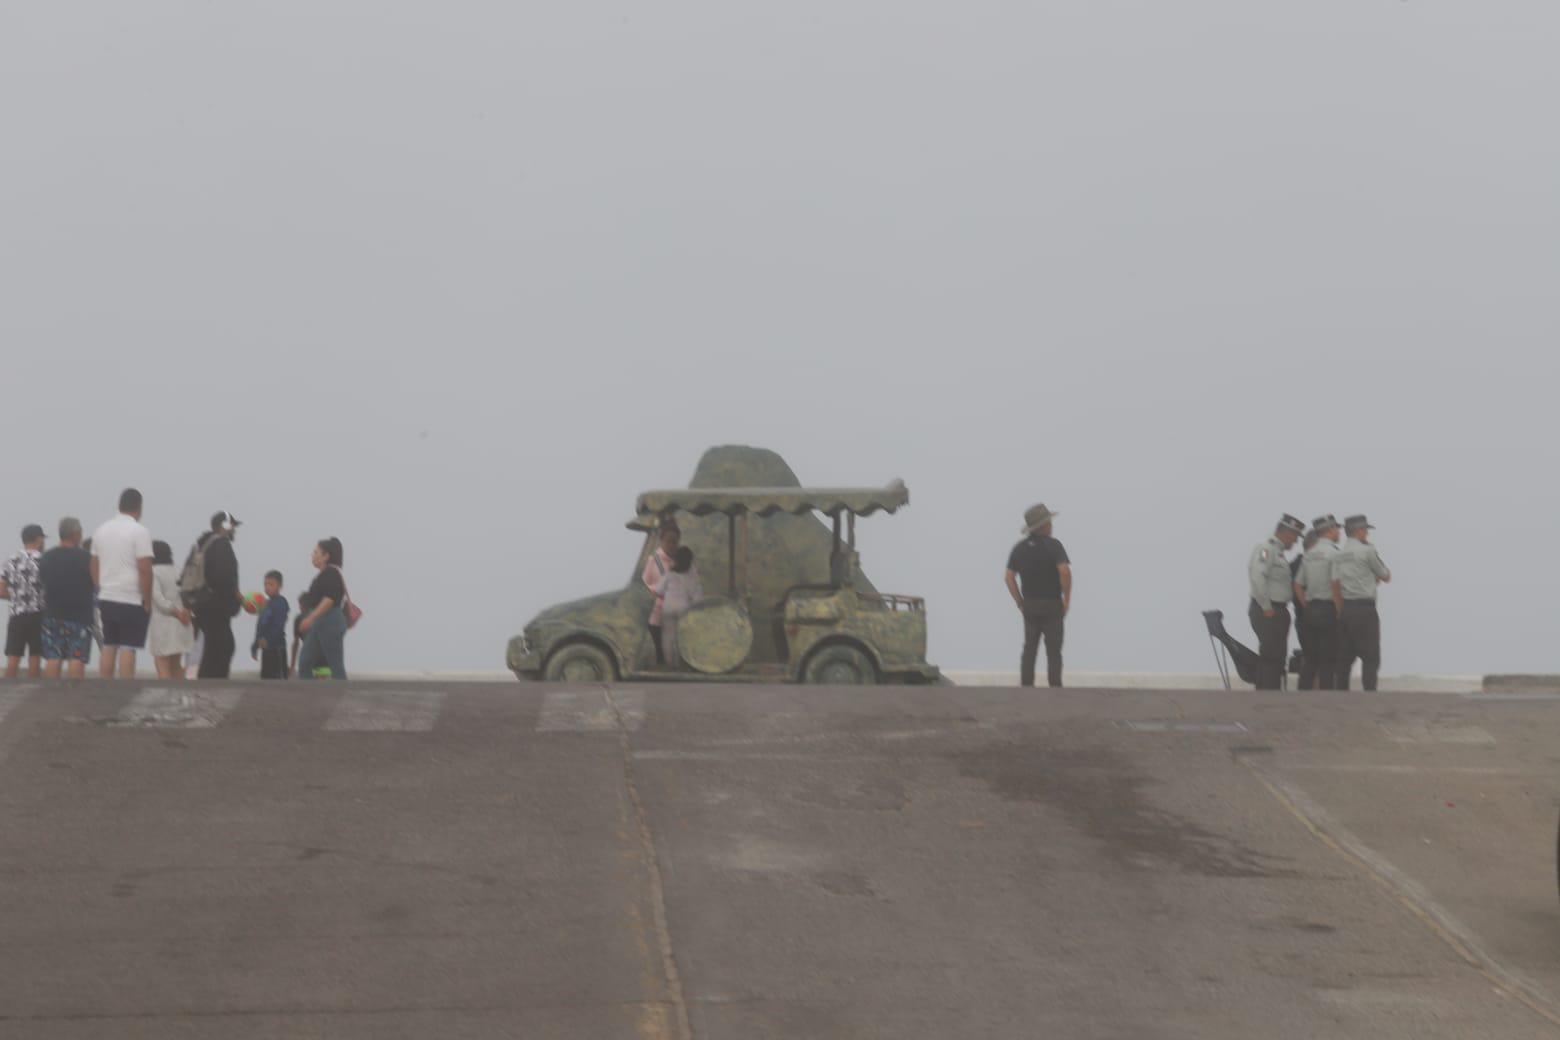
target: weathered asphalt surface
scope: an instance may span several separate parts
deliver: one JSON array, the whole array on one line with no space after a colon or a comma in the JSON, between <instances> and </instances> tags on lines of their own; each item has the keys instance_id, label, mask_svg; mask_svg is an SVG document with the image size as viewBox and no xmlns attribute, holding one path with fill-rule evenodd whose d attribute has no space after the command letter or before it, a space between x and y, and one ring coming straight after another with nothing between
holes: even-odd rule
<instances>
[{"instance_id":1,"label":"weathered asphalt surface","mask_svg":"<svg viewBox=\"0 0 1560 1040\"><path fill-rule=\"evenodd\" d=\"M165 696L151 684L0 688L0 1038L89 1038L818 1038L1523 1038L1560 1036L1560 916L1555 873L1560 701L1432 695L1038 692L1008 690L335 684L195 684Z\"/></svg>"}]
</instances>

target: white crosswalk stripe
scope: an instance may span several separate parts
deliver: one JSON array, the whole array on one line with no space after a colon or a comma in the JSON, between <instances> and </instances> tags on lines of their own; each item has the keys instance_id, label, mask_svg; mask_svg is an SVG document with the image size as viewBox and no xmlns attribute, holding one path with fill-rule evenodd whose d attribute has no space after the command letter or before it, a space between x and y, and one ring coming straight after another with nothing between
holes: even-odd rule
<instances>
[{"instance_id":1,"label":"white crosswalk stripe","mask_svg":"<svg viewBox=\"0 0 1560 1040\"><path fill-rule=\"evenodd\" d=\"M0 723L3 723L6 717L29 697L36 687L25 685L0 690Z\"/></svg>"},{"instance_id":2,"label":"white crosswalk stripe","mask_svg":"<svg viewBox=\"0 0 1560 1040\"><path fill-rule=\"evenodd\" d=\"M444 692L425 690L352 690L346 693L325 724L325 729L333 731L424 732L432 730L445 698Z\"/></svg>"},{"instance_id":3,"label":"white crosswalk stripe","mask_svg":"<svg viewBox=\"0 0 1560 1040\"><path fill-rule=\"evenodd\" d=\"M638 730L645 717L644 691L614 690L610 701L604 688L576 690L560 690L546 693L536 728L537 732L604 732L617 730L619 712L624 727L631 731Z\"/></svg>"},{"instance_id":4,"label":"white crosswalk stripe","mask_svg":"<svg viewBox=\"0 0 1560 1040\"><path fill-rule=\"evenodd\" d=\"M216 689L168 687L148 687L142 689L109 724L119 726L194 729L215 727L239 702L244 690L235 688Z\"/></svg>"}]
</instances>

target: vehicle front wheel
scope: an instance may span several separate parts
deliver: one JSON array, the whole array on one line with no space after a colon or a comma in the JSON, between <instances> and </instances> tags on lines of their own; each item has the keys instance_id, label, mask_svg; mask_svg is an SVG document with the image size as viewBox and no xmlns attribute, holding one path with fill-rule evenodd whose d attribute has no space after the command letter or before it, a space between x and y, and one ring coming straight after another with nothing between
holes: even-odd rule
<instances>
[{"instance_id":1,"label":"vehicle front wheel","mask_svg":"<svg viewBox=\"0 0 1560 1040\"><path fill-rule=\"evenodd\" d=\"M814 685L875 685L878 680L876 669L872 661L865 653L853 646L838 644L820 649L809 658L804 673L804 681Z\"/></svg>"},{"instance_id":2,"label":"vehicle front wheel","mask_svg":"<svg viewBox=\"0 0 1560 1040\"><path fill-rule=\"evenodd\" d=\"M600 647L587 643L575 643L560 648L549 657L542 676L546 681L578 683L609 682L615 678L615 669L610 655Z\"/></svg>"}]
</instances>

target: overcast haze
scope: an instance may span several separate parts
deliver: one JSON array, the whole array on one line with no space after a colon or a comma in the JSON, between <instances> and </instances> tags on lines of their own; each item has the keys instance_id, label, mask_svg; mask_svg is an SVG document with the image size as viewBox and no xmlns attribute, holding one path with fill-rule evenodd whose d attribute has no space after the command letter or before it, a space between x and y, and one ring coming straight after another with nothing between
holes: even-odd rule
<instances>
[{"instance_id":1,"label":"overcast haze","mask_svg":"<svg viewBox=\"0 0 1560 1040\"><path fill-rule=\"evenodd\" d=\"M1382 593L1385 673L1555 670L1555 353L1560 262L1559 7L1550 0L1310 0L1299 2L672 4L143 3L0 6L0 343L4 343L1 524L8 547L23 523L73 513L94 527L129 483L146 492L148 526L182 551L215 509L237 513L246 587L279 566L297 596L315 538L339 534L364 622L348 642L349 669L501 668L505 639L546 604L623 584L638 544L622 527L641 488L687 483L705 446L742 442L777 449L808 484L908 482L911 507L860 523L864 568L881 589L928 596L933 660L947 667L1015 667L1021 625L1000 581L1025 506L1046 501L1076 565L1070 669L1211 671L1199 610L1222 606L1247 642L1245 558L1282 513L1369 512L1396 581Z\"/></svg>"}]
</instances>

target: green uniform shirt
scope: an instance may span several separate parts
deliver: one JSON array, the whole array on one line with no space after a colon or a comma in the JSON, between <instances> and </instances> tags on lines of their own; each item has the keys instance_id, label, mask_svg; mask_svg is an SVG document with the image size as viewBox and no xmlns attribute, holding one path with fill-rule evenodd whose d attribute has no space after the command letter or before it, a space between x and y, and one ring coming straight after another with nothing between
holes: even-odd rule
<instances>
[{"instance_id":1,"label":"green uniform shirt","mask_svg":"<svg viewBox=\"0 0 1560 1040\"><path fill-rule=\"evenodd\" d=\"M1339 582L1344 600L1376 600L1379 580L1388 577L1390 573L1375 546L1350 538L1345 543L1333 559L1332 580Z\"/></svg>"},{"instance_id":2,"label":"green uniform shirt","mask_svg":"<svg viewBox=\"0 0 1560 1040\"><path fill-rule=\"evenodd\" d=\"M1341 550L1338 544L1326 538L1322 538L1304 554L1296 580L1304 592L1307 602L1316 601L1324 602L1331 600L1331 585L1334 559Z\"/></svg>"},{"instance_id":3,"label":"green uniform shirt","mask_svg":"<svg viewBox=\"0 0 1560 1040\"><path fill-rule=\"evenodd\" d=\"M1292 578L1283 543L1274 535L1253 549L1248 568L1251 597L1265 611L1277 604L1288 604L1292 599Z\"/></svg>"}]
</instances>

